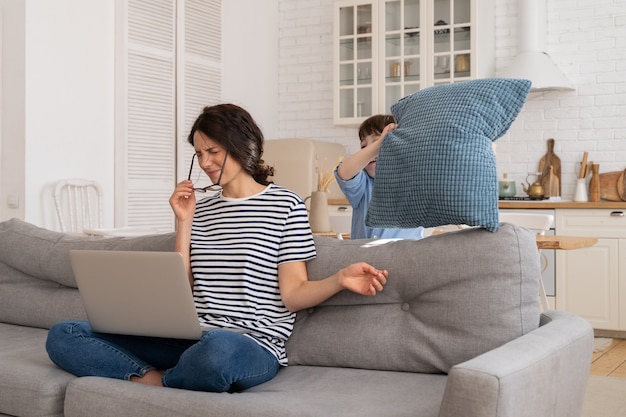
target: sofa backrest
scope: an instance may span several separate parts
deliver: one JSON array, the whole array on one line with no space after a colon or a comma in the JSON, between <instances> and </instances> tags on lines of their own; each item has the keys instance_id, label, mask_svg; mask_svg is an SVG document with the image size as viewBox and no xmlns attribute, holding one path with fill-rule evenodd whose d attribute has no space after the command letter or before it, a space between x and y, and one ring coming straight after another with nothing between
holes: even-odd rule
<instances>
[{"instance_id":1,"label":"sofa backrest","mask_svg":"<svg viewBox=\"0 0 626 417\"><path fill-rule=\"evenodd\" d=\"M496 234L480 229L467 229L418 240L379 241L349 240L315 237L318 257L307 264L309 279L316 280L329 276L351 263L365 261L389 271L389 280L383 291L373 298L344 291L316 307L298 313L293 333L287 344L289 364L333 366L418 372L446 372L453 366L512 340L538 327L540 314L539 297L540 264L534 232L503 223ZM46 230L18 220L0 222L0 322L46 328L61 320L86 318L76 287L67 251L71 248L125 250L174 250L174 234L133 237L76 237Z\"/></svg>"},{"instance_id":2,"label":"sofa backrest","mask_svg":"<svg viewBox=\"0 0 626 417\"><path fill-rule=\"evenodd\" d=\"M168 251L173 250L175 241L174 233L141 236L137 237L106 237L75 235L66 234L38 227L26 222L14 219L0 223L0 261L32 276L64 285L70 287L76 288L76 284L69 259L69 249L118 250Z\"/></svg>"},{"instance_id":3,"label":"sofa backrest","mask_svg":"<svg viewBox=\"0 0 626 417\"><path fill-rule=\"evenodd\" d=\"M41 228L17 219L11 219L0 224L0 322L36 327L47 328L60 321L72 319L87 319L77 288L68 253L68 249L138 250L147 251L171 251L174 247L175 238L174 233L135 237L93 237L69 235Z\"/></svg>"},{"instance_id":4,"label":"sofa backrest","mask_svg":"<svg viewBox=\"0 0 626 417\"><path fill-rule=\"evenodd\" d=\"M308 264L309 279L320 279L330 275L352 262L363 261L389 271L388 282L383 291L374 297L367 297L343 291L317 307L299 312L296 325L287 345L290 364L332 366L433 373L446 372L454 365L465 361L514 339L538 327L540 314L539 297L540 262L534 233L510 224L502 224L498 232L492 233L482 229L467 229L426 238L421 240L377 241L343 241L330 238L316 237L317 258Z\"/></svg>"}]
</instances>

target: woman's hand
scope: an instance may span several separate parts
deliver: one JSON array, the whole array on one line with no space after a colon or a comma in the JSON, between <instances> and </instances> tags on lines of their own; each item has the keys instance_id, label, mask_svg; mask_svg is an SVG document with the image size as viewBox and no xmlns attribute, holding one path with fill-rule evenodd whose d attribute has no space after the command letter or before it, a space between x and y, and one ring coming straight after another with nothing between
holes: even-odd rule
<instances>
[{"instance_id":1,"label":"woman's hand","mask_svg":"<svg viewBox=\"0 0 626 417\"><path fill-rule=\"evenodd\" d=\"M189 221L193 219L196 203L195 193L193 191L193 181L185 180L177 184L177 185L169 200L170 206L171 206L176 217L179 222Z\"/></svg>"},{"instance_id":2,"label":"woman's hand","mask_svg":"<svg viewBox=\"0 0 626 417\"><path fill-rule=\"evenodd\" d=\"M196 203L196 198L193 189L193 183L189 180L185 180L178 183L169 200L170 205L172 208L177 220L175 251L181 253L183 256L188 277L191 288L193 289L194 280L190 264L190 254L191 232Z\"/></svg>"},{"instance_id":3,"label":"woman's hand","mask_svg":"<svg viewBox=\"0 0 626 417\"><path fill-rule=\"evenodd\" d=\"M380 270L364 262L352 264L338 272L342 287L359 294L373 296L382 291L387 281L388 271L386 270Z\"/></svg>"},{"instance_id":4,"label":"woman's hand","mask_svg":"<svg viewBox=\"0 0 626 417\"><path fill-rule=\"evenodd\" d=\"M379 270L364 262L353 264L322 280L309 281L305 262L301 261L281 263L278 267L278 275L280 291L283 302L290 312L296 311L315 306L341 291L345 289L364 295L371 296L375 295L382 290L387 281L388 272L384 270Z\"/></svg>"}]
</instances>

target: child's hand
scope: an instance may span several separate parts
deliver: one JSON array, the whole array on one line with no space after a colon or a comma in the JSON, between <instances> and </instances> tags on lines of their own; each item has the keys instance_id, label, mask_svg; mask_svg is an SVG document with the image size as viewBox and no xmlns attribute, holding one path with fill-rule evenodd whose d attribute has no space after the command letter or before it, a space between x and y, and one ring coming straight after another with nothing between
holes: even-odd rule
<instances>
[{"instance_id":1,"label":"child's hand","mask_svg":"<svg viewBox=\"0 0 626 417\"><path fill-rule=\"evenodd\" d=\"M386 125L381 134L381 139L384 139L389 131L393 130L398 126L394 123L389 123L391 124Z\"/></svg>"}]
</instances>

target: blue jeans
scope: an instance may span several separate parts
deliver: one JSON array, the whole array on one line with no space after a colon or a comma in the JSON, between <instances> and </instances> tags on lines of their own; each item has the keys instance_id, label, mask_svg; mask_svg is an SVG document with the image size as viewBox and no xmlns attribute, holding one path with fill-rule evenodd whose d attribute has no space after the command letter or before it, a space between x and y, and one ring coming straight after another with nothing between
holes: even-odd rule
<instances>
[{"instance_id":1,"label":"blue jeans","mask_svg":"<svg viewBox=\"0 0 626 417\"><path fill-rule=\"evenodd\" d=\"M242 334L226 330L212 330L204 333L200 340L184 340L108 334L94 332L87 321L69 321L56 324L50 329L46 344L47 351L52 361L60 367L77 376L100 376L128 380L134 375L142 377L150 370L165 370L162 380L164 386L192 390L218 392L233 392L240 391L267 381L273 378L279 370L280 366L275 356L251 338Z\"/></svg>"}]
</instances>

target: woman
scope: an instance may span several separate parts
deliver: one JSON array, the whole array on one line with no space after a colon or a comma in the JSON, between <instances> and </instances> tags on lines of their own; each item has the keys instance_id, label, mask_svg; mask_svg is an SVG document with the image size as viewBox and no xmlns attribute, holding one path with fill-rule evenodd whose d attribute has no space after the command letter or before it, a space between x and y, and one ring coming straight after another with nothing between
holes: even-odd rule
<instances>
[{"instance_id":1,"label":"woman","mask_svg":"<svg viewBox=\"0 0 626 417\"><path fill-rule=\"evenodd\" d=\"M65 322L57 324L50 331L47 343L48 354L56 364L78 376L95 375L129 380L151 385L215 392L239 391L270 380L287 362L285 343L292 331L296 311L316 305L344 289L365 295L376 295L386 282L387 272L363 263L353 264L322 280L309 282L305 262L315 257L315 249L304 204L297 194L269 182L267 178L274 171L262 162L263 135L247 111L231 103L205 108L192 127L188 140L193 145L198 163L215 185L204 189L194 189L191 180L180 181L169 200L177 220L176 249L184 257L201 325L208 328L199 341L177 340L94 333L87 322ZM219 190L197 202L196 191Z\"/></svg>"}]
</instances>

